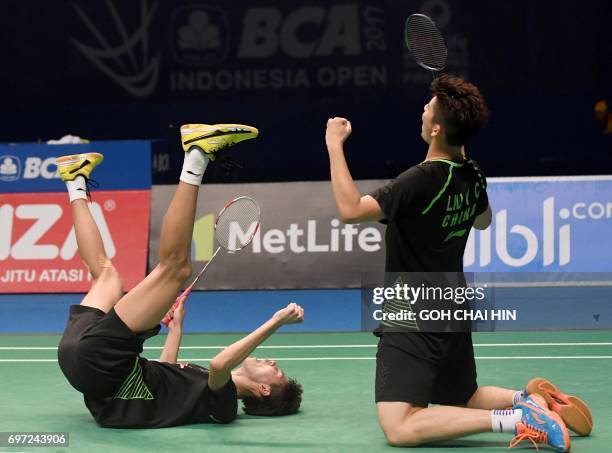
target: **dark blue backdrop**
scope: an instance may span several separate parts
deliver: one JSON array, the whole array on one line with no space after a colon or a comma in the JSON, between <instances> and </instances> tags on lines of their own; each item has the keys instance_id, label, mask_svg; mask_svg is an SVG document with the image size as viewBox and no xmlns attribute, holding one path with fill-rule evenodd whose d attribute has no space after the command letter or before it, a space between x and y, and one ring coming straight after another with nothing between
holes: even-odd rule
<instances>
[{"instance_id":1,"label":"dark blue backdrop","mask_svg":"<svg viewBox=\"0 0 612 453\"><path fill-rule=\"evenodd\" d=\"M426 149L419 137L421 108L427 100L430 75L415 67L402 45L403 21L408 14L421 11L431 15L445 32L450 52L449 72L461 74L479 85L488 98L492 113L490 124L467 150L491 176L610 173L612 169L612 134L605 135L594 121L593 107L598 100L607 99L612 105L612 5L606 0L571 1L567 0L451 0L387 1L345 0L196 2L184 0L111 2L11 0L2 4L2 48L0 141L46 140L70 133L94 139L157 138L154 183L175 182L181 160L177 128L183 122L246 122L260 127L261 137L231 153L241 166L218 165L206 176L213 181L326 180L329 171L322 133L328 116L341 115L352 119L354 131L347 150L355 178L388 178L423 158Z\"/></svg>"}]
</instances>

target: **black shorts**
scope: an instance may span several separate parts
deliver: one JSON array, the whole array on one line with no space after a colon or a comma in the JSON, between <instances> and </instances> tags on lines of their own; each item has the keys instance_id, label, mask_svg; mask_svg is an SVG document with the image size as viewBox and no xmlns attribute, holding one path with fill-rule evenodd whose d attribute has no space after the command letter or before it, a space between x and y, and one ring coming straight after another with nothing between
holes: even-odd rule
<instances>
[{"instance_id":1,"label":"black shorts","mask_svg":"<svg viewBox=\"0 0 612 453\"><path fill-rule=\"evenodd\" d=\"M140 334L133 333L118 316L113 309L107 314L96 308L74 304L70 309L70 316L58 349L58 359L60 368L72 386L79 391L89 396L102 398L114 396L126 378L133 369L138 356L142 352L144 340L158 334L160 326Z\"/></svg>"},{"instance_id":2,"label":"black shorts","mask_svg":"<svg viewBox=\"0 0 612 453\"><path fill-rule=\"evenodd\" d=\"M416 406L427 407L429 403L456 406L465 405L477 389L475 364L471 333L402 333L388 332L381 334L376 359L376 373L375 396L376 402L407 402Z\"/></svg>"}]
</instances>

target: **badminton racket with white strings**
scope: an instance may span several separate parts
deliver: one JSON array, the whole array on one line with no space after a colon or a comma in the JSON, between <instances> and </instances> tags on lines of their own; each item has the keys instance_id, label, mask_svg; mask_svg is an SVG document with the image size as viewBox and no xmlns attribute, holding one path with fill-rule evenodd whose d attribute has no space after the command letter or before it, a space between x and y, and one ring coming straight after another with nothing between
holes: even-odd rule
<instances>
[{"instance_id":1,"label":"badminton racket with white strings","mask_svg":"<svg viewBox=\"0 0 612 453\"><path fill-rule=\"evenodd\" d=\"M424 14L412 14L407 19L405 25L405 42L408 49L418 65L425 69L432 71L435 74L440 72L446 67L448 55L447 47L443 36L433 20Z\"/></svg>"},{"instance_id":2,"label":"badminton racket with white strings","mask_svg":"<svg viewBox=\"0 0 612 453\"><path fill-rule=\"evenodd\" d=\"M193 281L178 297L172 307L175 308L183 301L187 299L193 288L220 250L223 249L229 253L235 253L245 248L252 240L259 229L261 213L259 205L252 197L242 196L234 199L227 203L221 210L217 216L214 226L214 234L218 246L211 258L197 275ZM161 323L167 326L172 319L166 314Z\"/></svg>"}]
</instances>

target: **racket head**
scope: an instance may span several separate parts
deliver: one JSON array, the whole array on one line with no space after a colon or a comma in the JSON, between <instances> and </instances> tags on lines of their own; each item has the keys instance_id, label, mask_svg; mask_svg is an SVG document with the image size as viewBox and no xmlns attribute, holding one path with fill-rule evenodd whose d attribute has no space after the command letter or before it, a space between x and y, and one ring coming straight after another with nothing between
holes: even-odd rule
<instances>
[{"instance_id":1,"label":"racket head","mask_svg":"<svg viewBox=\"0 0 612 453\"><path fill-rule=\"evenodd\" d=\"M230 253L239 251L243 249L252 241L260 226L261 212L259 205L253 198L246 196L240 196L227 203L222 209L217 216L214 227L215 231L215 237L219 246Z\"/></svg>"},{"instance_id":2,"label":"racket head","mask_svg":"<svg viewBox=\"0 0 612 453\"><path fill-rule=\"evenodd\" d=\"M423 68L432 71L441 71L446 67L448 56L448 52L444 37L432 19L423 14L412 14L407 19L405 25L405 42L408 49L414 58L417 64Z\"/></svg>"}]
</instances>

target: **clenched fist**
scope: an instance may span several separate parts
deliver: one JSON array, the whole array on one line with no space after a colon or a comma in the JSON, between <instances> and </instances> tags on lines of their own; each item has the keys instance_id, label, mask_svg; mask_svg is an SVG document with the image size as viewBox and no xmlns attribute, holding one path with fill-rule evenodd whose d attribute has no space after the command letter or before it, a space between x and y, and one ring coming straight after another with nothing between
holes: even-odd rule
<instances>
[{"instance_id":1,"label":"clenched fist","mask_svg":"<svg viewBox=\"0 0 612 453\"><path fill-rule=\"evenodd\" d=\"M343 144L351 134L352 130L351 123L347 119L339 117L336 117L328 119L327 124L326 133L325 137L327 146L334 145Z\"/></svg>"},{"instance_id":2,"label":"clenched fist","mask_svg":"<svg viewBox=\"0 0 612 453\"><path fill-rule=\"evenodd\" d=\"M280 326L288 324L294 324L303 322L304 318L304 309L296 303L290 303L284 308L278 311L273 315L272 320Z\"/></svg>"}]
</instances>

